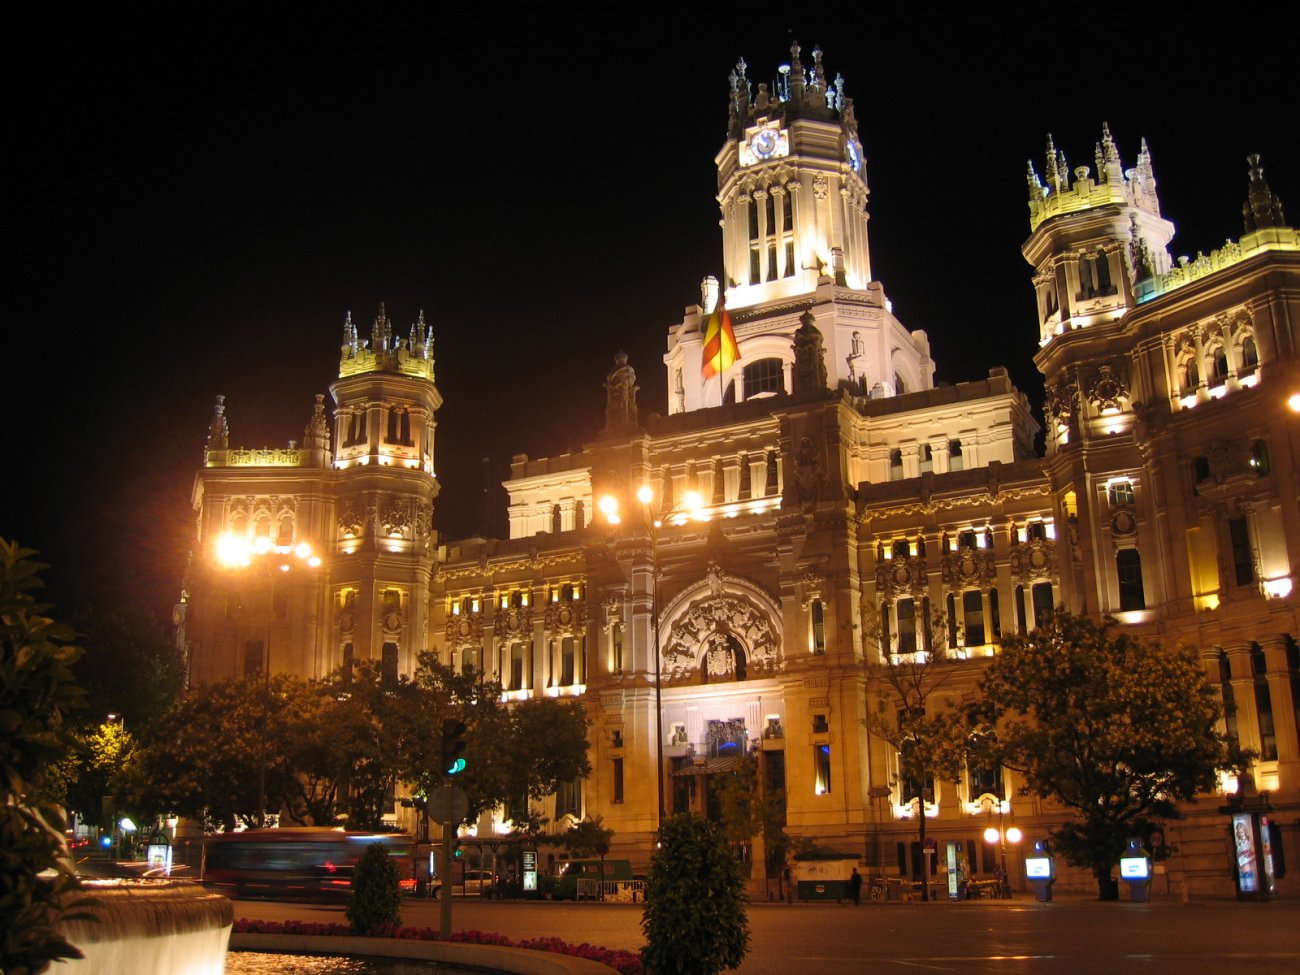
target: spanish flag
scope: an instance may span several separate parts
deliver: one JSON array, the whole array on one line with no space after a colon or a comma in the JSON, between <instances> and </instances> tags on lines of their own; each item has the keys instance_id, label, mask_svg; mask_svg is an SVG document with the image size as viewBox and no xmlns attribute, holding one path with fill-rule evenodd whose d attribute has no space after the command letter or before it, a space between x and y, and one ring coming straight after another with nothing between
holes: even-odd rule
<instances>
[{"instance_id":1,"label":"spanish flag","mask_svg":"<svg viewBox=\"0 0 1300 975\"><path fill-rule=\"evenodd\" d=\"M720 299L717 307L708 320L704 341L702 369L702 377L706 380L723 372L741 358L730 317Z\"/></svg>"}]
</instances>

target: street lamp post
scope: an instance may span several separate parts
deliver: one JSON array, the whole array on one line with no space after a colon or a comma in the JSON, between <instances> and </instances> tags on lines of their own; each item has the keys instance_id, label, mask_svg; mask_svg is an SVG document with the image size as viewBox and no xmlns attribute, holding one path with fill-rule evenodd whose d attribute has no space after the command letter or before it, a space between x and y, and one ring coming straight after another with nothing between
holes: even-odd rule
<instances>
[{"instance_id":1,"label":"street lamp post","mask_svg":"<svg viewBox=\"0 0 1300 975\"><path fill-rule=\"evenodd\" d=\"M229 534L219 536L217 543L217 560L228 569L256 572L265 579L268 594L273 590L272 582L275 572L289 573L295 565L304 565L310 568L317 568L323 563L306 541L290 546L274 546L263 536L250 543L248 539ZM264 678L261 725L259 733L257 823L259 829L265 825L266 811L266 756L269 719L271 628L268 619L261 663Z\"/></svg>"},{"instance_id":2,"label":"street lamp post","mask_svg":"<svg viewBox=\"0 0 1300 975\"><path fill-rule=\"evenodd\" d=\"M1000 861L1000 876L998 894L1000 899L1010 899L1011 893L1008 866L1007 843L1019 843L1022 837L1021 831L1014 825L1004 828L1003 822L1004 808L1004 801L1000 800L998 804L998 827L989 826L984 833L985 841L991 844L995 842L999 843Z\"/></svg>"},{"instance_id":3,"label":"street lamp post","mask_svg":"<svg viewBox=\"0 0 1300 975\"><path fill-rule=\"evenodd\" d=\"M703 504L697 492L688 492L682 504L662 513L657 506L655 493L649 484L642 484L636 491L636 499L641 508L643 520L649 536L651 552L651 605L655 712L654 716L657 798L657 811L656 828L661 827L666 815L664 776L664 748L659 594L659 531L665 519L681 508L696 518ZM619 499L612 494L600 497L598 507L610 525L619 525L621 520Z\"/></svg>"}]
</instances>

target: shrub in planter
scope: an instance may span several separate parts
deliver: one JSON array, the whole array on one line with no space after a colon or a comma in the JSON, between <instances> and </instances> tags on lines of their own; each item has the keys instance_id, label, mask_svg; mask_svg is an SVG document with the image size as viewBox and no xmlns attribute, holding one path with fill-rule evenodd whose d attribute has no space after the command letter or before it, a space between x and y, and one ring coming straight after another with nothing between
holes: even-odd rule
<instances>
[{"instance_id":1,"label":"shrub in planter","mask_svg":"<svg viewBox=\"0 0 1300 975\"><path fill-rule=\"evenodd\" d=\"M400 924L400 902L399 871L384 845L376 843L368 847L356 865L346 913L354 933L360 935L373 935Z\"/></svg>"},{"instance_id":2,"label":"shrub in planter","mask_svg":"<svg viewBox=\"0 0 1300 975\"><path fill-rule=\"evenodd\" d=\"M659 832L660 846L651 861L642 924L648 945L642 951L643 966L652 975L714 975L739 965L748 950L749 934L745 906L744 881L737 857L719 829L701 816L682 814L664 820Z\"/></svg>"}]
</instances>

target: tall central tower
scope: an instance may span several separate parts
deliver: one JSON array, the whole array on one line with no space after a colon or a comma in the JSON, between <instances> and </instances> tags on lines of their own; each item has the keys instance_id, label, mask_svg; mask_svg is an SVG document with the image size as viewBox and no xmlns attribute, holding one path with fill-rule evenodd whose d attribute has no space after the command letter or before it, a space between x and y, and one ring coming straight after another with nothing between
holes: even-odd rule
<instances>
[{"instance_id":1,"label":"tall central tower","mask_svg":"<svg viewBox=\"0 0 1300 975\"><path fill-rule=\"evenodd\" d=\"M866 164L853 105L841 76L828 80L820 48L813 49L811 65L804 62L797 42L771 82L752 83L743 58L730 74L727 139L715 157L723 239L722 275L705 277L699 305L688 306L681 324L671 327L666 358L670 414L794 392L794 338L809 315L821 340L828 389L847 389L857 398L874 399L932 388L935 368L924 331L909 332L895 317L881 285L872 279L868 235ZM722 305L735 331L739 357L733 366L724 360L705 362L704 351L709 317Z\"/></svg>"},{"instance_id":2,"label":"tall central tower","mask_svg":"<svg viewBox=\"0 0 1300 975\"><path fill-rule=\"evenodd\" d=\"M791 49L791 63L781 66L774 85L760 82L754 92L743 58L730 75L728 139L716 157L724 239L725 301L733 309L815 291L820 277L829 276L839 285L865 290L871 279L867 230L865 161L858 135L852 99L845 97L843 77L827 82L820 48L812 50L813 66L804 66L797 42Z\"/></svg>"}]
</instances>

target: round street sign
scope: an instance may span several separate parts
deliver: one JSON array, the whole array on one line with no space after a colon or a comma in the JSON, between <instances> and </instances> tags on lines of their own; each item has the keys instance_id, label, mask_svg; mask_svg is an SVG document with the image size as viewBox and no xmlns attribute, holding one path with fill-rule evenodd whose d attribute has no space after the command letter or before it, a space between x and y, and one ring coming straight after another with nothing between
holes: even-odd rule
<instances>
[{"instance_id":1,"label":"round street sign","mask_svg":"<svg viewBox=\"0 0 1300 975\"><path fill-rule=\"evenodd\" d=\"M1150 842L1153 849L1158 849L1164 845L1164 839L1163 832L1159 830L1154 830L1150 835Z\"/></svg>"},{"instance_id":2,"label":"round street sign","mask_svg":"<svg viewBox=\"0 0 1300 975\"><path fill-rule=\"evenodd\" d=\"M466 818L468 811L468 798L466 793L457 786L450 789L443 788L434 792L428 799L428 814L431 820L440 824L452 823L457 825Z\"/></svg>"}]
</instances>

